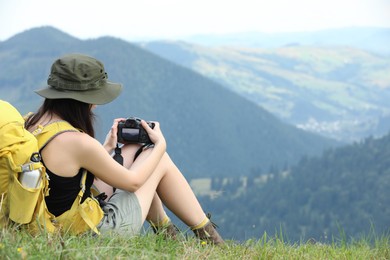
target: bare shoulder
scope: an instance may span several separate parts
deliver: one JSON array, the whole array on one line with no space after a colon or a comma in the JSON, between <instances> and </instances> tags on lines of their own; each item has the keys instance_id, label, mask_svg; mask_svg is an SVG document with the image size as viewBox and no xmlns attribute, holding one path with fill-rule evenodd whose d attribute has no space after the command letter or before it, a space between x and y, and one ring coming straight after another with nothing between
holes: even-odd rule
<instances>
[{"instance_id":1,"label":"bare shoulder","mask_svg":"<svg viewBox=\"0 0 390 260\"><path fill-rule=\"evenodd\" d=\"M65 132L58 135L49 142L42 152L42 157L43 157L47 167L52 171L61 176L74 176L83 166L84 161L92 161L90 158L96 157L104 153L104 149L99 142L87 134L79 132ZM93 163L89 163L90 166Z\"/></svg>"},{"instance_id":2,"label":"bare shoulder","mask_svg":"<svg viewBox=\"0 0 390 260\"><path fill-rule=\"evenodd\" d=\"M87 134L80 132L67 131L60 134L53 139L53 141L59 142L76 144L79 143L80 145L90 142L95 139L91 137Z\"/></svg>"},{"instance_id":3,"label":"bare shoulder","mask_svg":"<svg viewBox=\"0 0 390 260\"><path fill-rule=\"evenodd\" d=\"M58 146L73 150L73 151L78 152L82 152L86 150L89 150L89 148L95 147L100 144L97 140L85 133L79 132L73 132L69 131L71 132L65 132L60 134L54 138L50 143L54 146Z\"/></svg>"}]
</instances>

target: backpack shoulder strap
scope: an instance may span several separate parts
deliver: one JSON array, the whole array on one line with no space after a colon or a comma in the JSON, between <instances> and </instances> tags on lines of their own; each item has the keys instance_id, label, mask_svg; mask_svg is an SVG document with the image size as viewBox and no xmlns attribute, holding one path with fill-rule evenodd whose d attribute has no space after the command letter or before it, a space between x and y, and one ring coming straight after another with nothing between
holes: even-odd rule
<instances>
[{"instance_id":1,"label":"backpack shoulder strap","mask_svg":"<svg viewBox=\"0 0 390 260\"><path fill-rule=\"evenodd\" d=\"M40 126L34 131L33 132L34 136L37 137L39 150L41 150L55 137L62 133L67 132L82 132L82 130L77 129L67 122L60 120L62 121L57 121L47 125L43 127L44 126ZM80 183L80 187L83 194L85 191L85 187L87 172L88 171L84 170L83 171L82 177Z\"/></svg>"},{"instance_id":2,"label":"backpack shoulder strap","mask_svg":"<svg viewBox=\"0 0 390 260\"><path fill-rule=\"evenodd\" d=\"M39 150L41 150L55 137L62 133L67 132L80 132L82 131L78 129L72 126L72 125L65 121L57 121L52 123L45 126L39 126L36 130L32 132L36 139L37 137Z\"/></svg>"}]
</instances>

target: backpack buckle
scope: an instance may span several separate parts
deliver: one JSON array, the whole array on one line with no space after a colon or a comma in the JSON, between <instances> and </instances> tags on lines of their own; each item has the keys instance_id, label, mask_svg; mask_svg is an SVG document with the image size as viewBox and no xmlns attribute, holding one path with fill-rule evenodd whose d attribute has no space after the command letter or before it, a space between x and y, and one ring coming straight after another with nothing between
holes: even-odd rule
<instances>
[{"instance_id":1,"label":"backpack buckle","mask_svg":"<svg viewBox=\"0 0 390 260\"><path fill-rule=\"evenodd\" d=\"M28 163L21 165L21 168L22 172L27 172L32 171L34 170L33 163L29 162L31 163Z\"/></svg>"},{"instance_id":2,"label":"backpack buckle","mask_svg":"<svg viewBox=\"0 0 390 260\"><path fill-rule=\"evenodd\" d=\"M41 157L40 153L36 152L35 152L31 155L30 160L30 161L35 162L39 162L41 161Z\"/></svg>"}]
</instances>

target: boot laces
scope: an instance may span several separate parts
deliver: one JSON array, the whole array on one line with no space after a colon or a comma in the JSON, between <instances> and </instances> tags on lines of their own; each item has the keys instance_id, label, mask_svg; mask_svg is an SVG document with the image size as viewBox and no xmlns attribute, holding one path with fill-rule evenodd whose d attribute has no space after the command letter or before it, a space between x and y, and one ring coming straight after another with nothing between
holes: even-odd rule
<instances>
[{"instance_id":1,"label":"boot laces","mask_svg":"<svg viewBox=\"0 0 390 260\"><path fill-rule=\"evenodd\" d=\"M206 216L207 217L214 228L219 228L219 226L211 220L211 213L207 213Z\"/></svg>"}]
</instances>

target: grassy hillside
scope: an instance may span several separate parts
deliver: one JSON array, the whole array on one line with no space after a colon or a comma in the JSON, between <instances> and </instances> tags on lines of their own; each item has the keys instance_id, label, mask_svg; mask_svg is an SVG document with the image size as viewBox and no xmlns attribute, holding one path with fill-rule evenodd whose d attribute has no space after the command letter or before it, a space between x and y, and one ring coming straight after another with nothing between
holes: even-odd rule
<instances>
[{"instance_id":1,"label":"grassy hillside","mask_svg":"<svg viewBox=\"0 0 390 260\"><path fill-rule=\"evenodd\" d=\"M273 165L293 164L303 155L320 153L324 148L335 145L335 142L301 130L282 122L265 110L213 81L190 70L174 64L125 41L109 37L82 41L49 27L43 27L24 32L0 44L0 82L1 98L11 102L24 112L35 109L42 100L32 90L44 86L52 63L57 57L65 53L80 52L94 56L103 61L108 72L109 80L122 82L125 86L122 95L112 103L98 108L98 138L102 140L115 117L137 116L149 120L159 120L168 142L168 151L186 175L191 177L198 176L234 175L247 173L259 167L267 168Z\"/></svg>"},{"instance_id":2,"label":"grassy hillside","mask_svg":"<svg viewBox=\"0 0 390 260\"><path fill-rule=\"evenodd\" d=\"M352 141L371 135L381 135L386 132L380 126L385 119L390 113L390 77L388 72L390 68L390 60L388 56L378 55L359 49L341 46L304 45L292 45L283 47L264 49L227 46L223 47L206 47L180 42L148 42L140 45L145 48L167 59L192 69L219 82L231 90L260 105L283 120L308 130L345 141Z\"/></svg>"},{"instance_id":3,"label":"grassy hillside","mask_svg":"<svg viewBox=\"0 0 390 260\"><path fill-rule=\"evenodd\" d=\"M389 237L375 237L353 241L349 243L344 240L335 240L332 244L308 243L287 244L282 238L264 235L260 240L249 240L239 245L230 240L225 247L216 247L209 245L203 245L193 239L177 241L165 240L161 237L149 234L145 236L135 237L110 236L100 237L82 236L78 237L70 236L41 236L33 238L23 232L18 231L17 233L7 230L0 230L0 259L7 259L134 259L261 259L390 259L389 242Z\"/></svg>"}]
</instances>

